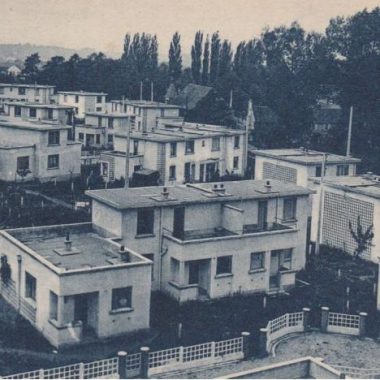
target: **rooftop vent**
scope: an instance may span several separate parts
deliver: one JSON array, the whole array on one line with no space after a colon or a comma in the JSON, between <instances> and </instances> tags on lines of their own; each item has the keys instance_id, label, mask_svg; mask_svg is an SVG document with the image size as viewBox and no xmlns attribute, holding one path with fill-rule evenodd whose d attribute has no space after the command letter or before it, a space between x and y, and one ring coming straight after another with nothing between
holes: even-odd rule
<instances>
[{"instance_id":1,"label":"rooftop vent","mask_svg":"<svg viewBox=\"0 0 380 380\"><path fill-rule=\"evenodd\" d=\"M64 243L65 247L63 248L54 249L54 252L61 256L64 256L77 254L81 253L81 251L72 245L72 241L70 238L70 233L71 232L67 231Z\"/></svg>"},{"instance_id":2,"label":"rooftop vent","mask_svg":"<svg viewBox=\"0 0 380 380\"><path fill-rule=\"evenodd\" d=\"M264 185L266 190L269 191L271 190L272 186L270 180L266 180L265 185Z\"/></svg>"},{"instance_id":3,"label":"rooftop vent","mask_svg":"<svg viewBox=\"0 0 380 380\"><path fill-rule=\"evenodd\" d=\"M167 187L164 187L162 193L162 195L164 199L168 199L169 197L169 192Z\"/></svg>"},{"instance_id":4,"label":"rooftop vent","mask_svg":"<svg viewBox=\"0 0 380 380\"><path fill-rule=\"evenodd\" d=\"M120 258L123 263L129 263L131 261L130 256L130 252L126 250L124 245L121 245L119 250Z\"/></svg>"}]
</instances>

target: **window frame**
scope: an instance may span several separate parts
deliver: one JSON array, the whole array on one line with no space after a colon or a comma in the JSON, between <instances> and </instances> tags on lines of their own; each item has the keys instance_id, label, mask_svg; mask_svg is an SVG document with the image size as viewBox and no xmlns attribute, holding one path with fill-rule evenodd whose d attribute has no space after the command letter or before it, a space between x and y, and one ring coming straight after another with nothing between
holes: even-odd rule
<instances>
[{"instance_id":1,"label":"window frame","mask_svg":"<svg viewBox=\"0 0 380 380\"><path fill-rule=\"evenodd\" d=\"M126 286L128 287L113 288L111 294L111 311L116 312L122 310L129 310L133 308L133 287L131 286ZM127 292L126 299L126 305L120 305L120 301L124 295L120 293L124 292Z\"/></svg>"},{"instance_id":2,"label":"window frame","mask_svg":"<svg viewBox=\"0 0 380 380\"><path fill-rule=\"evenodd\" d=\"M211 146L211 151L220 151L220 137L212 137Z\"/></svg>"},{"instance_id":3,"label":"window frame","mask_svg":"<svg viewBox=\"0 0 380 380\"><path fill-rule=\"evenodd\" d=\"M37 295L37 281L36 277L35 277L29 273L30 272L25 271L25 280L24 278L25 286L25 298L28 299L35 301L36 301Z\"/></svg>"},{"instance_id":4,"label":"window frame","mask_svg":"<svg viewBox=\"0 0 380 380\"><path fill-rule=\"evenodd\" d=\"M16 165L17 171L25 170L29 170L30 168L30 156L18 156L16 160ZM25 163L27 158L27 166L26 164L24 168L23 166L25 165L21 165L22 167L21 166L20 168L20 164L24 159Z\"/></svg>"},{"instance_id":5,"label":"window frame","mask_svg":"<svg viewBox=\"0 0 380 380\"><path fill-rule=\"evenodd\" d=\"M296 221L297 219L297 197L293 196L294 197L285 197L283 200L283 221ZM287 213L286 205L290 203L288 202L292 202L291 213L292 214L288 216Z\"/></svg>"},{"instance_id":6,"label":"window frame","mask_svg":"<svg viewBox=\"0 0 380 380\"><path fill-rule=\"evenodd\" d=\"M48 132L48 146L56 146L60 145L60 131L54 130Z\"/></svg>"},{"instance_id":7,"label":"window frame","mask_svg":"<svg viewBox=\"0 0 380 380\"><path fill-rule=\"evenodd\" d=\"M185 143L185 155L190 155L195 153L195 140L186 140Z\"/></svg>"},{"instance_id":8,"label":"window frame","mask_svg":"<svg viewBox=\"0 0 380 380\"><path fill-rule=\"evenodd\" d=\"M169 180L176 180L176 165L170 165L169 168ZM173 176L172 174L172 170L174 174Z\"/></svg>"},{"instance_id":9,"label":"window frame","mask_svg":"<svg viewBox=\"0 0 380 380\"><path fill-rule=\"evenodd\" d=\"M29 110L29 117L32 118L37 118L37 112L36 108L32 107ZM32 114L33 112L33 116Z\"/></svg>"},{"instance_id":10,"label":"window frame","mask_svg":"<svg viewBox=\"0 0 380 380\"><path fill-rule=\"evenodd\" d=\"M250 271L251 271L265 270L265 251L254 251L256 252L251 252L250 259ZM255 257L259 256L260 254L260 266L253 266L254 260Z\"/></svg>"},{"instance_id":11,"label":"window frame","mask_svg":"<svg viewBox=\"0 0 380 380\"><path fill-rule=\"evenodd\" d=\"M240 135L236 135L238 136L234 136L234 149L240 149Z\"/></svg>"},{"instance_id":12,"label":"window frame","mask_svg":"<svg viewBox=\"0 0 380 380\"><path fill-rule=\"evenodd\" d=\"M55 169L59 169L59 164L60 164L59 160L60 162L59 154L51 154L53 155L48 155L47 158L47 169L50 170ZM55 158L57 158L57 165L55 166L51 166L50 160L54 157Z\"/></svg>"},{"instance_id":13,"label":"window frame","mask_svg":"<svg viewBox=\"0 0 380 380\"><path fill-rule=\"evenodd\" d=\"M233 159L233 170L235 170L239 169L239 156L234 156Z\"/></svg>"},{"instance_id":14,"label":"window frame","mask_svg":"<svg viewBox=\"0 0 380 380\"><path fill-rule=\"evenodd\" d=\"M336 175L339 176L348 176L349 174L349 164L340 164L336 166Z\"/></svg>"},{"instance_id":15,"label":"window frame","mask_svg":"<svg viewBox=\"0 0 380 380\"><path fill-rule=\"evenodd\" d=\"M233 274L232 269L232 255L227 255L223 256L219 256L217 257L216 270L216 276L222 276L231 275ZM226 260L228 260L228 263L224 263L222 262ZM227 268L226 270L224 267L225 265Z\"/></svg>"},{"instance_id":16,"label":"window frame","mask_svg":"<svg viewBox=\"0 0 380 380\"><path fill-rule=\"evenodd\" d=\"M136 228L136 236L143 236L147 235L152 236L154 233L154 222L155 212L154 208L150 207L146 207L148 208L141 208L137 209ZM149 219L149 223L146 223L146 219ZM146 214L145 216L142 214Z\"/></svg>"},{"instance_id":17,"label":"window frame","mask_svg":"<svg viewBox=\"0 0 380 380\"><path fill-rule=\"evenodd\" d=\"M170 142L170 157L177 157L177 142Z\"/></svg>"}]
</instances>

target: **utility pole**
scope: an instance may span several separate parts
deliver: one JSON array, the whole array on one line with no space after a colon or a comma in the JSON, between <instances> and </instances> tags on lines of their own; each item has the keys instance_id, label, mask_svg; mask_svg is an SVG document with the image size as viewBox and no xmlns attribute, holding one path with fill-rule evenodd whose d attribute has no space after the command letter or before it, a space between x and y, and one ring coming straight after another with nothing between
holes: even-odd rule
<instances>
[{"instance_id":1,"label":"utility pole","mask_svg":"<svg viewBox=\"0 0 380 380\"><path fill-rule=\"evenodd\" d=\"M152 80L151 82L151 102L155 101L154 100L154 85Z\"/></svg>"},{"instance_id":2,"label":"utility pole","mask_svg":"<svg viewBox=\"0 0 380 380\"><path fill-rule=\"evenodd\" d=\"M319 256L320 250L321 227L322 212L323 198L323 192L324 188L323 185L325 173L327 154L323 152L322 168L320 183L320 192L319 197L318 214L317 233L315 249L315 254Z\"/></svg>"},{"instance_id":3,"label":"utility pole","mask_svg":"<svg viewBox=\"0 0 380 380\"><path fill-rule=\"evenodd\" d=\"M143 81L140 81L140 101L144 100L143 99Z\"/></svg>"},{"instance_id":4,"label":"utility pole","mask_svg":"<svg viewBox=\"0 0 380 380\"><path fill-rule=\"evenodd\" d=\"M253 111L252 100L249 100L248 105L248 109L245 126L245 142L244 147L243 168L243 174L245 175L247 170L248 164L249 137L249 131L254 129L255 120Z\"/></svg>"},{"instance_id":5,"label":"utility pole","mask_svg":"<svg viewBox=\"0 0 380 380\"><path fill-rule=\"evenodd\" d=\"M231 110L233 107L233 91L231 88L230 92L229 107Z\"/></svg>"},{"instance_id":6,"label":"utility pole","mask_svg":"<svg viewBox=\"0 0 380 380\"><path fill-rule=\"evenodd\" d=\"M352 124L353 114L353 106L351 106L350 109L349 124L348 133L347 144L346 153L346 157L348 157L350 156L351 144Z\"/></svg>"},{"instance_id":7,"label":"utility pole","mask_svg":"<svg viewBox=\"0 0 380 380\"><path fill-rule=\"evenodd\" d=\"M131 127L130 118L129 115L126 121L127 135L126 144L126 148L125 175L125 183L124 187L125 189L129 188L129 170L130 150L130 139ZM123 98L123 110L124 108L124 102L125 104L124 96Z\"/></svg>"}]
</instances>

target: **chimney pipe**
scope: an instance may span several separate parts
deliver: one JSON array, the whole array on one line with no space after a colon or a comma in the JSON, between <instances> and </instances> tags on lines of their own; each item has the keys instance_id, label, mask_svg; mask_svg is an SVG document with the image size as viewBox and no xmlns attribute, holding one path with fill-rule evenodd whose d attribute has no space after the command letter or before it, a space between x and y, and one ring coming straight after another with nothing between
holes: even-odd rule
<instances>
[{"instance_id":1,"label":"chimney pipe","mask_svg":"<svg viewBox=\"0 0 380 380\"><path fill-rule=\"evenodd\" d=\"M162 193L162 195L164 199L168 199L169 197L169 192L167 188L168 187L164 187Z\"/></svg>"},{"instance_id":2,"label":"chimney pipe","mask_svg":"<svg viewBox=\"0 0 380 380\"><path fill-rule=\"evenodd\" d=\"M126 250L124 245L121 245L119 251L120 257L122 262L126 263L130 262L130 253Z\"/></svg>"},{"instance_id":3,"label":"chimney pipe","mask_svg":"<svg viewBox=\"0 0 380 380\"><path fill-rule=\"evenodd\" d=\"M270 191L272 186L271 185L271 184L270 180L266 180L265 185L265 187L268 192Z\"/></svg>"},{"instance_id":4,"label":"chimney pipe","mask_svg":"<svg viewBox=\"0 0 380 380\"><path fill-rule=\"evenodd\" d=\"M70 233L68 232L66 232L65 247L66 251L68 251L68 252L72 250L72 241L70 239Z\"/></svg>"}]
</instances>

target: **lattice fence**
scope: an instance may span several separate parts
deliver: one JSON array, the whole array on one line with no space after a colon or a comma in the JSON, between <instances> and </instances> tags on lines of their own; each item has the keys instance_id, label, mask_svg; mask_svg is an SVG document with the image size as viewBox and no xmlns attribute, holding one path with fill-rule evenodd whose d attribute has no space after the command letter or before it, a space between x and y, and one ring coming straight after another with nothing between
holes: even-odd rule
<instances>
[{"instance_id":1,"label":"lattice fence","mask_svg":"<svg viewBox=\"0 0 380 380\"><path fill-rule=\"evenodd\" d=\"M343 373L348 377L356 379L379 379L380 377L380 368L375 368L369 369L365 368L351 367L339 365L331 364L329 362L329 365L336 369L342 373Z\"/></svg>"},{"instance_id":2,"label":"lattice fence","mask_svg":"<svg viewBox=\"0 0 380 380\"><path fill-rule=\"evenodd\" d=\"M137 353L135 354L131 354L127 355L126 360L126 369L128 377L136 376L140 374L141 362L141 353Z\"/></svg>"},{"instance_id":3,"label":"lattice fence","mask_svg":"<svg viewBox=\"0 0 380 380\"><path fill-rule=\"evenodd\" d=\"M327 331L330 332L347 334L354 335L359 335L359 330L360 318L358 315L344 314L339 313L329 312L328 317L328 322Z\"/></svg>"}]
</instances>

